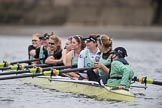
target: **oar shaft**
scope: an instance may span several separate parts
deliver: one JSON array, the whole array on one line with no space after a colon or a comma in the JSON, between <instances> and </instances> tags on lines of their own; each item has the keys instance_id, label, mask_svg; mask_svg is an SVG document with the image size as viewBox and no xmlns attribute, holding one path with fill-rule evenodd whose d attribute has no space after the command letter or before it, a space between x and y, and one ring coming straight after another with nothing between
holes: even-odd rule
<instances>
[{"instance_id":1,"label":"oar shaft","mask_svg":"<svg viewBox=\"0 0 162 108\"><path fill-rule=\"evenodd\" d=\"M157 85L158 85L162 86L162 82L158 81L153 81L152 84Z\"/></svg>"},{"instance_id":2,"label":"oar shaft","mask_svg":"<svg viewBox=\"0 0 162 108\"><path fill-rule=\"evenodd\" d=\"M27 70L11 71L7 72L1 72L0 75L6 75L17 74L30 73L30 72L33 73L38 73L36 71L36 68L34 68L35 70L34 72L31 72L31 69ZM42 68L43 70L41 71L47 71L53 69L62 69L69 68L73 67L72 68L77 66L75 65L73 66L56 66L44 68ZM42 63L42 66L51 66L46 64L43 65ZM39 67L37 71L39 72ZM39 66L41 66L40 64Z\"/></svg>"},{"instance_id":3,"label":"oar shaft","mask_svg":"<svg viewBox=\"0 0 162 108\"><path fill-rule=\"evenodd\" d=\"M0 77L0 80L6 80L13 79L24 78L31 77L42 76L44 74L42 73L37 73L35 74L27 74L23 75L25 74L22 75L14 76Z\"/></svg>"},{"instance_id":4,"label":"oar shaft","mask_svg":"<svg viewBox=\"0 0 162 108\"><path fill-rule=\"evenodd\" d=\"M58 72L63 73L67 73L71 72L82 71L90 69L92 69L92 67L87 67L89 68L78 68L65 70L61 70Z\"/></svg>"},{"instance_id":5,"label":"oar shaft","mask_svg":"<svg viewBox=\"0 0 162 108\"><path fill-rule=\"evenodd\" d=\"M53 67L43 68L43 71L47 71L53 69L63 69L68 68L75 67L77 66L55 66Z\"/></svg>"},{"instance_id":6,"label":"oar shaft","mask_svg":"<svg viewBox=\"0 0 162 108\"><path fill-rule=\"evenodd\" d=\"M21 71L17 71L5 72L0 73L1 77L3 75L5 75L18 74L29 73L29 70L25 70Z\"/></svg>"},{"instance_id":7,"label":"oar shaft","mask_svg":"<svg viewBox=\"0 0 162 108\"><path fill-rule=\"evenodd\" d=\"M0 77L0 80L2 80L14 79L21 78L31 77L42 76L43 75L48 76L53 75L53 68L49 71L48 72L49 69L50 68L46 69L43 69L44 72L40 73L36 73L32 74L28 73L30 74L26 74L15 76L10 76L4 77ZM75 69L61 70L57 73L59 74L60 73L64 73L73 72L86 70L91 68L75 68ZM70 66L60 66L59 69L65 67L72 67ZM36 70L34 69L30 71Z\"/></svg>"},{"instance_id":8,"label":"oar shaft","mask_svg":"<svg viewBox=\"0 0 162 108\"><path fill-rule=\"evenodd\" d=\"M0 68L0 70L10 70L8 69L15 70L24 70L24 68L28 68L37 67L45 67L56 66L54 65L44 64L30 65L25 66L20 64L16 64L18 65L12 65L8 67L6 67Z\"/></svg>"},{"instance_id":9,"label":"oar shaft","mask_svg":"<svg viewBox=\"0 0 162 108\"><path fill-rule=\"evenodd\" d=\"M21 61L11 62L10 65L16 64L19 63L28 63L41 60L43 59L34 59L32 60L25 60Z\"/></svg>"},{"instance_id":10,"label":"oar shaft","mask_svg":"<svg viewBox=\"0 0 162 108\"><path fill-rule=\"evenodd\" d=\"M3 63L0 63L0 67L7 67L11 65L22 63L28 63L36 61L42 60L42 58L38 59L28 60L18 61L13 62L3 61Z\"/></svg>"},{"instance_id":11,"label":"oar shaft","mask_svg":"<svg viewBox=\"0 0 162 108\"><path fill-rule=\"evenodd\" d=\"M147 84L151 84L158 85L162 86L162 81L158 81L151 79L146 78L148 77L138 77L140 78L135 77L131 80L136 81L137 81L141 83L146 85Z\"/></svg>"},{"instance_id":12,"label":"oar shaft","mask_svg":"<svg viewBox=\"0 0 162 108\"><path fill-rule=\"evenodd\" d=\"M4 71L2 70L8 70L12 68L10 67L0 67L0 70Z\"/></svg>"}]
</instances>

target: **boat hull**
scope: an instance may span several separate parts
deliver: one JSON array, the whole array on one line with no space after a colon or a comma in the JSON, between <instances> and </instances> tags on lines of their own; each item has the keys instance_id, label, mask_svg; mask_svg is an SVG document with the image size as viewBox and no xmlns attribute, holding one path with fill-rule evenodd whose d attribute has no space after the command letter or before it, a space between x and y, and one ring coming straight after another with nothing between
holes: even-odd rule
<instances>
[{"instance_id":1,"label":"boat hull","mask_svg":"<svg viewBox=\"0 0 162 108\"><path fill-rule=\"evenodd\" d=\"M101 100L108 100L123 101L134 102L135 97L134 96L132 93L126 90L119 89L113 90L109 87L104 86L100 86L97 82L77 80L74 80L62 78L59 77L58 79L57 77L51 78L43 76L44 77L28 78L24 81L30 84L45 88L57 90L61 92L65 92L79 94L94 98Z\"/></svg>"}]
</instances>

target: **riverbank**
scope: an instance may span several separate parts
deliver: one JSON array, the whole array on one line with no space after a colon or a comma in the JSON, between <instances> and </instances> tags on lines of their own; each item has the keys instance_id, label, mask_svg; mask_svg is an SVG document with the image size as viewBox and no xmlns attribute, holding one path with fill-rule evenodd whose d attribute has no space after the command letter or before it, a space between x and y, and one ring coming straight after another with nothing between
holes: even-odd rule
<instances>
[{"instance_id":1,"label":"riverbank","mask_svg":"<svg viewBox=\"0 0 162 108\"><path fill-rule=\"evenodd\" d=\"M0 35L9 36L30 36L34 33L38 32L43 34L44 33L48 33L53 32L58 35L62 37L65 37L77 34L85 36L85 37L91 34L97 33L98 34L107 34L114 39L120 39L135 40L139 40L162 41L162 27L149 27L125 26L78 26L74 25L58 26L26 26L16 25L18 26L12 25L0 25Z\"/></svg>"}]
</instances>

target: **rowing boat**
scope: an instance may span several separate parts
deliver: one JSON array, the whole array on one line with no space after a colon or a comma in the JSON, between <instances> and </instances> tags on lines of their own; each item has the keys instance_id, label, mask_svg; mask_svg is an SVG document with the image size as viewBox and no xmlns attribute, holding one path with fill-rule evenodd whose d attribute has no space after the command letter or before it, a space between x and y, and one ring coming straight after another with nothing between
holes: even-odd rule
<instances>
[{"instance_id":1,"label":"rowing boat","mask_svg":"<svg viewBox=\"0 0 162 108\"><path fill-rule=\"evenodd\" d=\"M54 89L63 92L68 92L72 93L85 95L91 97L102 100L108 100L123 101L134 102L135 98L134 94L129 91L124 89L112 88L102 85L98 84L98 82L82 80L74 80L69 77L67 77L57 76L58 75L64 75L66 76L66 73L70 72L74 72L86 70L90 69L88 68L73 68L69 70L64 69L62 70L62 68L66 68L67 66L63 66L58 67L42 68L39 68L41 67L27 69L27 70L18 71L4 72L0 74L0 80L8 80L13 79L24 78L26 79L25 82L45 88ZM148 77L136 77L132 78L133 83L134 82L136 81L146 85L147 84L152 84L162 86L162 81L158 81L151 79L146 78ZM22 75L11 76L10 75L13 74L20 74ZM3 75L8 75L10 76L1 77ZM57 70L57 69L61 69L61 70ZM52 75L57 75L55 76ZM139 86L134 86L137 87Z\"/></svg>"},{"instance_id":2,"label":"rowing boat","mask_svg":"<svg viewBox=\"0 0 162 108\"><path fill-rule=\"evenodd\" d=\"M133 94L129 91L122 89L113 89L109 87L105 86L101 86L96 82L92 81L80 80L73 80L67 77L65 77L55 76L50 78L47 76L38 76L40 77L30 78L26 78L25 82L30 83L30 84L45 88L57 90L61 92L65 92L79 94L84 95L90 97L92 97L99 100L108 100L123 101L134 102L135 98Z\"/></svg>"},{"instance_id":3,"label":"rowing boat","mask_svg":"<svg viewBox=\"0 0 162 108\"><path fill-rule=\"evenodd\" d=\"M105 86L102 86L98 84L98 82L82 80L73 80L68 77L55 76L51 77L45 76L38 76L40 77L30 78L26 78L25 81L26 82L30 84L45 88L52 89L62 92L66 92L70 93L79 94L94 98L100 100L108 100L123 101L134 102L135 98L133 94L129 91L122 89L113 89L109 87Z\"/></svg>"}]
</instances>

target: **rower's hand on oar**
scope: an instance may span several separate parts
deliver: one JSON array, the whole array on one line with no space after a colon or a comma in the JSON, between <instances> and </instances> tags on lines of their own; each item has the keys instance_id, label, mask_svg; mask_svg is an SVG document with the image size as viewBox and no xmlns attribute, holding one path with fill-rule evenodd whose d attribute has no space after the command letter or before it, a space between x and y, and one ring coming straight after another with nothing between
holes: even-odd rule
<instances>
[{"instance_id":1,"label":"rower's hand on oar","mask_svg":"<svg viewBox=\"0 0 162 108\"><path fill-rule=\"evenodd\" d=\"M125 86L120 85L116 87L120 88L118 89L125 89Z\"/></svg>"},{"instance_id":2,"label":"rower's hand on oar","mask_svg":"<svg viewBox=\"0 0 162 108\"><path fill-rule=\"evenodd\" d=\"M95 62L94 64L94 68L102 68L102 64L98 62Z\"/></svg>"},{"instance_id":3,"label":"rower's hand on oar","mask_svg":"<svg viewBox=\"0 0 162 108\"><path fill-rule=\"evenodd\" d=\"M36 50L31 50L30 53L30 54L33 58L36 54Z\"/></svg>"},{"instance_id":4,"label":"rower's hand on oar","mask_svg":"<svg viewBox=\"0 0 162 108\"><path fill-rule=\"evenodd\" d=\"M118 89L129 90L125 88L127 87L120 85L118 86L112 87L111 90L120 90Z\"/></svg>"}]
</instances>

